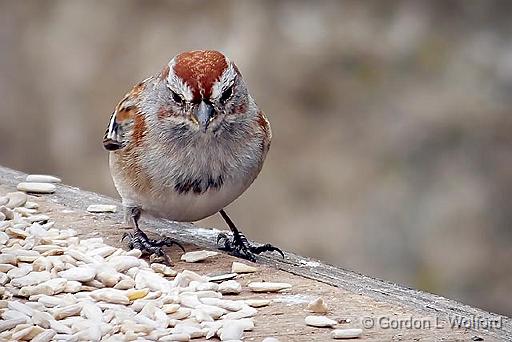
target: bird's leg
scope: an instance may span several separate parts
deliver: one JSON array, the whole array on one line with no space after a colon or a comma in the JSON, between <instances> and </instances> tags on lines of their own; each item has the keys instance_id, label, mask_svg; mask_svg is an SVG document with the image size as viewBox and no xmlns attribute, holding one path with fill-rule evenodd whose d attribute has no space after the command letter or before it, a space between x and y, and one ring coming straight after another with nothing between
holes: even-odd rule
<instances>
[{"instance_id":1,"label":"bird's leg","mask_svg":"<svg viewBox=\"0 0 512 342\"><path fill-rule=\"evenodd\" d=\"M121 239L129 238L128 243L128 247L131 249L139 249L143 254L150 255L155 255L164 258L169 264L170 262L169 258L165 254L162 247L167 246L178 245L184 252L185 250L181 244L168 237L158 240L150 239L139 227L138 222L141 216L141 209L137 207L131 207L126 209L129 210L129 214L133 224L134 230L132 233L125 233Z\"/></svg>"},{"instance_id":2,"label":"bird's leg","mask_svg":"<svg viewBox=\"0 0 512 342\"><path fill-rule=\"evenodd\" d=\"M223 209L222 208L219 212L229 227L234 237L231 239L224 233L220 233L217 238L217 244L220 245L219 249L224 250L235 256L243 258L252 261L256 261L255 255L265 252L270 252L275 251L281 254L284 259L284 253L278 248L270 244L267 244L259 246L253 246L247 239L238 229Z\"/></svg>"}]
</instances>

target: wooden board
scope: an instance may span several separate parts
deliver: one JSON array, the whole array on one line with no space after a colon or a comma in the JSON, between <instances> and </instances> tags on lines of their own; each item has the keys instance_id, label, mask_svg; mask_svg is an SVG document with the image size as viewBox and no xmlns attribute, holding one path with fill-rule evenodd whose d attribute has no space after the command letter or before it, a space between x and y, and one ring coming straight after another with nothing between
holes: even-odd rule
<instances>
[{"instance_id":1,"label":"wooden board","mask_svg":"<svg viewBox=\"0 0 512 342\"><path fill-rule=\"evenodd\" d=\"M467 340L512 341L512 319L490 313L441 297L372 278L286 252L285 260L276 255L263 256L258 260L259 272L240 276L236 279L243 285L243 292L235 298L262 298L275 300L269 307L260 308L255 320L256 328L246 334L246 341L260 341L265 337L273 336L283 341L331 341L330 329L307 327L303 320L309 313L305 310L308 302L320 296L324 298L330 308L329 317L349 321L338 325L343 328L361 327L364 331L361 339L367 341L422 341L441 340L446 341ZM121 236L130 229L123 223L123 213L109 214L92 214L85 211L89 204L120 204L113 199L60 184L56 193L52 195L31 196L30 200L39 203L43 212L47 212L57 223L57 227L75 228L84 237L102 236L109 244L122 247ZM153 219L141 221L141 227L149 232L156 230L160 235L170 236L183 243L187 251L204 248L214 250L217 231L199 228L192 225ZM232 262L237 259L224 253L201 263L189 264L179 261L181 251L176 247L167 250L175 264L174 268L179 271L185 268L204 274L226 273L230 271ZM254 294L247 290L246 284L251 281L272 281L287 282L293 285L292 289L279 294ZM23 180L26 175L0 166L0 195L14 191L17 183ZM470 323L468 328L450 326L457 319L464 319ZM495 322L491 329L487 329L486 322ZM484 323L478 324L477 318L482 318Z\"/></svg>"}]
</instances>

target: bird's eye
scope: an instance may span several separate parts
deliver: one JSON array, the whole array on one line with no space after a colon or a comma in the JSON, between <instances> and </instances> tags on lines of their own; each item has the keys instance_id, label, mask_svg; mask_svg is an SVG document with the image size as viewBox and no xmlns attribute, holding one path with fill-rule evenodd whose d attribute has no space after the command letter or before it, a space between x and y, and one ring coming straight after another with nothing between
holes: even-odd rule
<instances>
[{"instance_id":1,"label":"bird's eye","mask_svg":"<svg viewBox=\"0 0 512 342\"><path fill-rule=\"evenodd\" d=\"M225 103L232 95L232 90L233 86L230 86L229 88L224 91L220 98L220 102L223 103Z\"/></svg>"},{"instance_id":2,"label":"bird's eye","mask_svg":"<svg viewBox=\"0 0 512 342\"><path fill-rule=\"evenodd\" d=\"M184 104L184 99L179 95L175 92L171 90L172 97L173 99L177 104L182 105Z\"/></svg>"}]
</instances>

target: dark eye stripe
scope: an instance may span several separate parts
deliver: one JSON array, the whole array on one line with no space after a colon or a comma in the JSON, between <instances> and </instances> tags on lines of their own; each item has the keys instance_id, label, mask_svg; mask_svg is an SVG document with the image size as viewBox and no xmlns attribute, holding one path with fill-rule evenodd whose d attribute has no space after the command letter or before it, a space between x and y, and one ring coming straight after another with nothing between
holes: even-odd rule
<instances>
[{"instance_id":1,"label":"dark eye stripe","mask_svg":"<svg viewBox=\"0 0 512 342\"><path fill-rule=\"evenodd\" d=\"M175 92L171 90L172 97L174 101L178 104L182 105L184 102L183 98Z\"/></svg>"},{"instance_id":2,"label":"dark eye stripe","mask_svg":"<svg viewBox=\"0 0 512 342\"><path fill-rule=\"evenodd\" d=\"M220 102L224 103L225 102L230 98L232 94L233 86L230 86L229 88L224 91L220 98Z\"/></svg>"}]
</instances>

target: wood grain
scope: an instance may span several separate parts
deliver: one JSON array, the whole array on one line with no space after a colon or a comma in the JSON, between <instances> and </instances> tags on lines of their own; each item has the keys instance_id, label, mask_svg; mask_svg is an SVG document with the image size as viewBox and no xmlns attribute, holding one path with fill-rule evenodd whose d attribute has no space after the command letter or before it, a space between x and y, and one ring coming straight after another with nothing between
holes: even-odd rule
<instances>
[{"instance_id":1,"label":"wood grain","mask_svg":"<svg viewBox=\"0 0 512 342\"><path fill-rule=\"evenodd\" d=\"M362 339L367 341L412 340L442 340L449 341L482 338L486 341L512 341L512 320L507 317L488 312L442 297L373 278L291 253L286 253L285 260L277 255L262 256L258 261L261 271L237 278L245 288L237 298L266 298L278 301L258 311L255 330L247 333L246 341L261 341L264 337L273 336L283 341L322 341L331 339L329 329L306 327L303 319L309 314L305 310L307 302L319 296L323 296L331 310L327 316L350 321L339 325L346 328L362 327L362 319L368 317L375 322L374 328L365 328ZM42 209L57 221L57 227L70 227L76 229L84 236L103 236L111 245L122 246L120 238L127 228L121 212L113 214L92 214L85 211L89 204L114 204L120 206L119 202L111 198L64 185L59 185L56 194L30 197L40 204ZM202 249L216 249L216 231L197 227L191 224L185 224L156 219L144 219L140 226L150 232L152 227L158 234L172 237L185 244L187 250ZM232 262L237 259L224 253L203 263L187 264L179 262L180 250L176 248L168 250L177 270L185 268L205 274L228 273ZM255 294L248 291L246 286L249 281L286 281L293 285L292 290L277 294ZM0 195L15 190L16 184L25 179L25 174L0 166ZM483 325L466 328L451 328L450 320L463 317L469 319L481 317L498 323L497 327L488 329ZM407 322L423 323L422 327L409 327ZM399 323L403 326L395 329L386 326Z\"/></svg>"}]
</instances>

